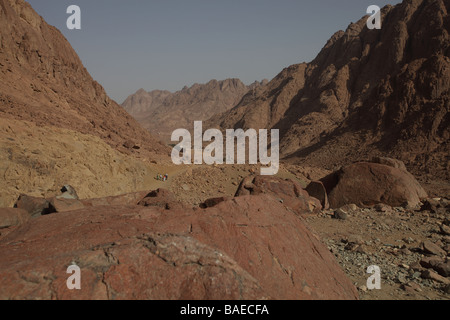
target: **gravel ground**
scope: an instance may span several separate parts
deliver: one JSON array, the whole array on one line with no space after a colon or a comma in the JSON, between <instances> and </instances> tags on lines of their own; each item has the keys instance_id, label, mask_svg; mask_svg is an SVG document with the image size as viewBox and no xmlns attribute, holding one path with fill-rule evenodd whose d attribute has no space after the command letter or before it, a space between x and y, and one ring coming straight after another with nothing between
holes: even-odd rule
<instances>
[{"instance_id":1,"label":"gravel ground","mask_svg":"<svg viewBox=\"0 0 450 320\"><path fill-rule=\"evenodd\" d=\"M381 205L373 208L361 209L353 205L345 207L337 211L325 211L319 215L307 217L307 220L335 256L342 267L358 288L362 300L450 300L449 288L450 280L448 273L448 266L450 236L444 231L448 231L450 212L447 200L441 199L437 203L438 207L431 210L408 210ZM381 269L381 290L368 290L367 285L367 279L372 275L367 273L367 268L374 265ZM423 267L424 260L431 258L442 262L444 269L440 271L445 277L429 269Z\"/></svg>"}]
</instances>

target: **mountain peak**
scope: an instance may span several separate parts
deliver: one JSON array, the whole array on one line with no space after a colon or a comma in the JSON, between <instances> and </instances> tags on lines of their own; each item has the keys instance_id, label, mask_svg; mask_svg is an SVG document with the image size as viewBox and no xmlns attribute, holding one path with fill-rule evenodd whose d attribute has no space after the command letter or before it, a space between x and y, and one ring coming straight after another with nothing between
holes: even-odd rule
<instances>
[{"instance_id":1,"label":"mountain peak","mask_svg":"<svg viewBox=\"0 0 450 320\"><path fill-rule=\"evenodd\" d=\"M162 138L168 141L173 130L180 128L188 128L192 127L194 121L203 121L208 119L218 113L224 112L234 107L249 90L258 88L262 86L264 82L257 82L247 87L240 79L234 78L219 80L213 79L205 84L200 84L196 83L190 87L186 86L181 90L172 94L169 93L155 97L156 91L149 92L144 97L138 92L130 97L123 103L123 107L149 130L156 130Z\"/></svg>"}]
</instances>

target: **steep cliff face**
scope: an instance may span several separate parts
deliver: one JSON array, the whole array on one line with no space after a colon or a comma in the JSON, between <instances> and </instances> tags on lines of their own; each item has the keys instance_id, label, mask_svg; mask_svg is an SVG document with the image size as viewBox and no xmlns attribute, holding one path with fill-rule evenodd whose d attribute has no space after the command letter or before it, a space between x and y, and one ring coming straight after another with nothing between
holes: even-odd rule
<instances>
[{"instance_id":1,"label":"steep cliff face","mask_svg":"<svg viewBox=\"0 0 450 320\"><path fill-rule=\"evenodd\" d=\"M121 148L125 142L131 139L137 145L141 145L141 150L132 152L141 153L167 154L167 149L155 139L118 105L108 97L101 85L94 81L69 43L57 29L48 25L24 0L0 0L0 117L14 119L31 121L40 126L56 126L98 136L114 147Z\"/></svg>"},{"instance_id":2,"label":"steep cliff face","mask_svg":"<svg viewBox=\"0 0 450 320\"><path fill-rule=\"evenodd\" d=\"M122 105L126 110L146 128L152 132L156 132L164 141L170 141L171 133L178 128L192 128L194 121L203 121L212 117L213 115L227 111L237 105L245 94L250 91L254 93L268 81L256 82L249 86L247 86L238 79L228 79L222 81L212 80L206 84L194 84L191 88L186 87L182 90L174 93L159 90L148 92L142 89L127 98Z\"/></svg>"},{"instance_id":3,"label":"steep cliff face","mask_svg":"<svg viewBox=\"0 0 450 320\"><path fill-rule=\"evenodd\" d=\"M48 25L32 8L29 4L21 0L0 0L0 190L0 207L12 206L21 193L42 196L50 196L58 192L62 185L70 184L79 189L80 196L84 198L112 195L147 189L152 185L154 173L149 161L164 161L168 159L169 149L154 138L118 105L107 96L103 88L93 80L68 42L57 29Z\"/></svg>"},{"instance_id":4,"label":"steep cliff face","mask_svg":"<svg viewBox=\"0 0 450 320\"><path fill-rule=\"evenodd\" d=\"M208 127L235 128L278 128L281 134L281 152L284 157L303 163L332 167L378 154L387 154L402 159L417 174L428 173L435 177L449 178L450 98L450 19L449 14L450 2L441 0L405 0L401 5L383 7L382 14L383 25L381 30L369 30L366 26L367 17L334 34L312 63L295 65L284 70L255 97L251 95L245 96L239 105L227 112L212 118L208 123Z\"/></svg>"}]
</instances>

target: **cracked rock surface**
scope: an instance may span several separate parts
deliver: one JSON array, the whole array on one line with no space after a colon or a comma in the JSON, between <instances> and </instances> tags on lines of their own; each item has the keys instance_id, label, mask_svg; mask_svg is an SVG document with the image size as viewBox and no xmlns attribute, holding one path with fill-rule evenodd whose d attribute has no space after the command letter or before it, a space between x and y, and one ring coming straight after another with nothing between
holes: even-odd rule
<instances>
[{"instance_id":1,"label":"cracked rock surface","mask_svg":"<svg viewBox=\"0 0 450 320\"><path fill-rule=\"evenodd\" d=\"M86 207L80 210L39 217L12 230L0 238L0 299L216 299L220 300L251 299L356 299L358 295L354 286L341 269L330 252L306 226L302 217L270 195L244 196L222 202L212 208L202 209L165 209L157 207L144 207L135 205ZM81 268L81 290L67 290L66 282L70 275L66 273L67 267L75 264Z\"/></svg>"}]
</instances>

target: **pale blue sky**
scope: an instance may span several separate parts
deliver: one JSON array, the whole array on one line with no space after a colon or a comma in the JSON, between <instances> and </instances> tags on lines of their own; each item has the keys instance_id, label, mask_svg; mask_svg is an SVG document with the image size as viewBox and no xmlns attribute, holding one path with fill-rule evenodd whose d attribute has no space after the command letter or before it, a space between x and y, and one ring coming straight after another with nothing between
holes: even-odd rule
<instances>
[{"instance_id":1,"label":"pale blue sky","mask_svg":"<svg viewBox=\"0 0 450 320\"><path fill-rule=\"evenodd\" d=\"M351 22L355 22L364 16L369 5L397 4L399 0L384 1L368 0L306 0L156 0L152 1L136 0L121 1L115 0L28 0L35 10L50 24L60 29L76 51L93 77L104 86L109 96L120 103L129 95L141 88L150 91L156 89L175 91L195 83L205 83L212 79L240 78L246 84L266 78L271 79L284 68L292 64L311 61L317 54L334 32L345 29ZM68 5L78 5L81 9L82 30L68 30L66 26Z\"/></svg>"}]
</instances>

